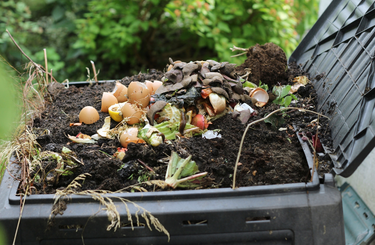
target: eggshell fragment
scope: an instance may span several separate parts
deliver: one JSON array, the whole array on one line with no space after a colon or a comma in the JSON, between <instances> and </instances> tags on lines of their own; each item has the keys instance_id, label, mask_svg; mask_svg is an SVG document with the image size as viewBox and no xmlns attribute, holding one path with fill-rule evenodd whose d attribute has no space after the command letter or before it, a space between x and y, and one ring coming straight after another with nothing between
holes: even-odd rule
<instances>
[{"instance_id":1,"label":"eggshell fragment","mask_svg":"<svg viewBox=\"0 0 375 245\"><path fill-rule=\"evenodd\" d=\"M155 92L163 83L161 81L155 80L152 82L148 80L147 81L146 79L145 84L148 88L150 92L150 96L151 95L155 94Z\"/></svg>"},{"instance_id":2,"label":"eggshell fragment","mask_svg":"<svg viewBox=\"0 0 375 245\"><path fill-rule=\"evenodd\" d=\"M80 111L79 116L79 122L82 123L82 122L86 124L92 124L99 120L100 117L98 112L94 107L90 106L86 106Z\"/></svg>"},{"instance_id":3,"label":"eggshell fragment","mask_svg":"<svg viewBox=\"0 0 375 245\"><path fill-rule=\"evenodd\" d=\"M153 95L153 83L151 81L147 80L146 79L145 84L149 90L151 95L152 93Z\"/></svg>"},{"instance_id":4,"label":"eggshell fragment","mask_svg":"<svg viewBox=\"0 0 375 245\"><path fill-rule=\"evenodd\" d=\"M139 105L140 107L144 108L149 105L150 99L150 91L148 87L143 83L137 82L131 82L128 87L128 102Z\"/></svg>"},{"instance_id":5,"label":"eggshell fragment","mask_svg":"<svg viewBox=\"0 0 375 245\"><path fill-rule=\"evenodd\" d=\"M131 125L139 122L140 120L140 119L144 113L144 111L139 108L135 105L128 102L126 102L122 105L121 110L123 118L127 118L126 119L127 124Z\"/></svg>"},{"instance_id":6,"label":"eggshell fragment","mask_svg":"<svg viewBox=\"0 0 375 245\"><path fill-rule=\"evenodd\" d=\"M111 93L115 96L119 103L124 102L128 100L127 96L127 92L128 90L126 86L117 81L113 92Z\"/></svg>"},{"instance_id":7,"label":"eggshell fragment","mask_svg":"<svg viewBox=\"0 0 375 245\"><path fill-rule=\"evenodd\" d=\"M252 90L249 95L252 98L256 99L258 101L254 104L258 107L262 107L268 103L269 97L268 92L261 88L257 88L253 90Z\"/></svg>"},{"instance_id":8,"label":"eggshell fragment","mask_svg":"<svg viewBox=\"0 0 375 245\"><path fill-rule=\"evenodd\" d=\"M162 85L164 84L160 81L156 80L154 80L153 83L153 92L154 94L156 90Z\"/></svg>"},{"instance_id":9,"label":"eggshell fragment","mask_svg":"<svg viewBox=\"0 0 375 245\"><path fill-rule=\"evenodd\" d=\"M112 105L117 104L118 102L115 96L111 93L107 92L103 92L102 99L101 111L106 113L108 112L108 108Z\"/></svg>"},{"instance_id":10,"label":"eggshell fragment","mask_svg":"<svg viewBox=\"0 0 375 245\"><path fill-rule=\"evenodd\" d=\"M120 140L120 142L123 147L127 147L129 143L133 142L134 143L145 143L145 141L137 137L138 133L138 128L134 127L132 127L125 130L125 131L121 133Z\"/></svg>"}]
</instances>

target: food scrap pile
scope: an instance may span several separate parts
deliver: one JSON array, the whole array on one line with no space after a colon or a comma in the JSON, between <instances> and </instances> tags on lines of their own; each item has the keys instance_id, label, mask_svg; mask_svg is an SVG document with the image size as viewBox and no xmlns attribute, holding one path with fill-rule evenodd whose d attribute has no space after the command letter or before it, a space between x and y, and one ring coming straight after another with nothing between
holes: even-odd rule
<instances>
[{"instance_id":1,"label":"food scrap pile","mask_svg":"<svg viewBox=\"0 0 375 245\"><path fill-rule=\"evenodd\" d=\"M150 190L158 191L166 189L230 187L241 138L247 124L264 117L276 109L291 106L315 111L315 92L307 75L294 64L288 66L285 54L277 45L269 43L262 46L258 45L248 49L246 62L239 66L228 62L206 61L183 62L170 60L165 73L153 70L149 73L127 77L114 83L92 84L80 87L72 85L67 88L61 84L51 83L48 89L52 100L40 118L34 119L34 129L40 149L40 164L31 164L30 169L34 184L33 193L54 193L57 188L66 187L74 178L83 173L89 174L80 188L84 190L90 189L117 190L152 180L163 180L167 187L144 185ZM237 186L243 186L306 182L310 180L309 171L304 154L295 134L303 135L304 139L312 143L312 148L318 152L322 150L313 139L320 128L328 126L324 118L298 110L281 112L251 127L246 136L238 165ZM318 134L322 141L329 146L329 130ZM320 167L330 169L328 162Z\"/></svg>"}]
</instances>

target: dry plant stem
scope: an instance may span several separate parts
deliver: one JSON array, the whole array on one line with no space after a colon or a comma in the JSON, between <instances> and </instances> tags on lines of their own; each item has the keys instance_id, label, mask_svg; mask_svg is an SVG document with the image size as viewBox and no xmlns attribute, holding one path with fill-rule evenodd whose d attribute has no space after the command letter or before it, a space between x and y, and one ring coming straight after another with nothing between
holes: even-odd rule
<instances>
[{"instance_id":1,"label":"dry plant stem","mask_svg":"<svg viewBox=\"0 0 375 245\"><path fill-rule=\"evenodd\" d=\"M318 159L317 157L316 150L312 145L312 148L314 153L313 158L313 163L314 161L313 166L312 173L310 182L314 181L313 180L314 174L314 170L317 169L318 169L319 165ZM317 146L318 136L318 128L320 116L318 114L317 124L317 128L315 137L315 141L313 145Z\"/></svg>"},{"instance_id":2,"label":"dry plant stem","mask_svg":"<svg viewBox=\"0 0 375 245\"><path fill-rule=\"evenodd\" d=\"M140 163L150 171L152 172L156 172L155 171L141 160L139 159L136 160Z\"/></svg>"},{"instance_id":3,"label":"dry plant stem","mask_svg":"<svg viewBox=\"0 0 375 245\"><path fill-rule=\"evenodd\" d=\"M21 48L16 42L8 30L6 28L6 31L13 42L23 55L32 63L35 67L43 72L48 73L48 71L47 70L43 70L45 69L39 65L32 60ZM56 83L57 81L52 77L52 73L51 76L51 82L53 79Z\"/></svg>"},{"instance_id":4,"label":"dry plant stem","mask_svg":"<svg viewBox=\"0 0 375 245\"><path fill-rule=\"evenodd\" d=\"M232 189L234 189L236 188L235 184L236 180L236 176L238 164L241 154L243 143L247 132L250 127L250 126L263 121L270 117L272 115L278 112L285 110L299 110L303 112L308 112L322 116L323 116L329 119L330 118L314 111L308 110L303 108L291 107L284 107L286 108L281 108L276 110L272 112L266 116L258 120L252 122L248 124L242 136L238 153L234 169L233 178Z\"/></svg>"},{"instance_id":5,"label":"dry plant stem","mask_svg":"<svg viewBox=\"0 0 375 245\"><path fill-rule=\"evenodd\" d=\"M16 240L18 231L19 230L19 226L20 224L23 211L25 205L26 197L28 193L28 189L29 187L28 185L24 195L23 203L21 208L19 217L15 233L13 241L13 243L11 244L15 245Z\"/></svg>"},{"instance_id":6,"label":"dry plant stem","mask_svg":"<svg viewBox=\"0 0 375 245\"><path fill-rule=\"evenodd\" d=\"M94 74L94 78L97 85L98 84L97 73L96 74L96 69L95 65L93 61L89 61L91 62Z\"/></svg>"},{"instance_id":7,"label":"dry plant stem","mask_svg":"<svg viewBox=\"0 0 375 245\"><path fill-rule=\"evenodd\" d=\"M231 58L241 56L247 53L248 49L242 48L237 47L233 45L233 47L229 49L233 52L236 51L246 51L232 56L231 57Z\"/></svg>"},{"instance_id":8,"label":"dry plant stem","mask_svg":"<svg viewBox=\"0 0 375 245\"><path fill-rule=\"evenodd\" d=\"M97 201L103 206L111 223L107 227L107 231L111 230L113 227L115 232L120 227L121 221L121 215L118 211L113 199L117 199L119 201L123 203L126 210L128 220L134 230L133 223L133 219L128 204L132 204L137 210L134 215L136 219L136 223L139 227L139 215L144 219L148 228L152 230L151 224L157 231L164 233L168 238L168 243L170 240L170 235L169 233L156 217L155 217L147 210L136 203L129 200L121 197L111 196L106 196L109 194L117 193L119 192L114 192L102 190L95 190L77 191L73 189L83 186L77 181L84 181L87 176L91 176L89 173L78 175L64 190L57 190L54 199L54 207L62 196L66 198L70 195L88 195L92 198ZM51 222L52 216L55 215L59 208L53 208L49 217L48 222Z\"/></svg>"},{"instance_id":9,"label":"dry plant stem","mask_svg":"<svg viewBox=\"0 0 375 245\"><path fill-rule=\"evenodd\" d=\"M229 49L233 52L236 51L246 51L249 49L244 48L240 48L235 46L234 44L232 48Z\"/></svg>"},{"instance_id":10,"label":"dry plant stem","mask_svg":"<svg viewBox=\"0 0 375 245\"><path fill-rule=\"evenodd\" d=\"M47 53L46 49L43 49L44 53L45 65L45 71L49 71L48 70L48 64L47 57ZM48 73L46 72L46 83L48 84L49 83L48 80Z\"/></svg>"},{"instance_id":11,"label":"dry plant stem","mask_svg":"<svg viewBox=\"0 0 375 245\"><path fill-rule=\"evenodd\" d=\"M247 53L248 52L244 52L234 55L232 55L231 58L232 58L236 57L241 56Z\"/></svg>"},{"instance_id":12,"label":"dry plant stem","mask_svg":"<svg viewBox=\"0 0 375 245\"><path fill-rule=\"evenodd\" d=\"M29 58L30 63L31 61L35 67L39 67L39 65L34 62L30 57L25 54L27 53L24 53L24 52L16 42L8 30L6 28L6 31L10 37L13 42L21 52L28 60Z\"/></svg>"}]
</instances>

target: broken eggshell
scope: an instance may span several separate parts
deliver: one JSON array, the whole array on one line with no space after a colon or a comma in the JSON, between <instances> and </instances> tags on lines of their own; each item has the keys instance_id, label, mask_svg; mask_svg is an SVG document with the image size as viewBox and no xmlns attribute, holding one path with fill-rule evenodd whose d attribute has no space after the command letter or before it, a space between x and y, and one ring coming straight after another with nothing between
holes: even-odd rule
<instances>
[{"instance_id":1,"label":"broken eggshell","mask_svg":"<svg viewBox=\"0 0 375 245\"><path fill-rule=\"evenodd\" d=\"M262 107L265 106L268 102L269 101L269 97L268 92L261 88L254 88L249 94L250 97L255 99L258 101L254 104L258 107Z\"/></svg>"},{"instance_id":2,"label":"broken eggshell","mask_svg":"<svg viewBox=\"0 0 375 245\"><path fill-rule=\"evenodd\" d=\"M82 122L86 124L92 124L99 120L100 117L98 112L94 107L90 106L86 106L80 111L79 116L79 122L82 123Z\"/></svg>"},{"instance_id":3,"label":"broken eggshell","mask_svg":"<svg viewBox=\"0 0 375 245\"><path fill-rule=\"evenodd\" d=\"M107 92L103 92L102 98L101 103L102 101L101 110L101 111L106 113L108 112L108 108L112 105L117 104L118 102L117 98L111 93Z\"/></svg>"},{"instance_id":4,"label":"broken eggshell","mask_svg":"<svg viewBox=\"0 0 375 245\"><path fill-rule=\"evenodd\" d=\"M133 142L134 143L145 143L145 141L141 139L138 138L138 128L134 127L131 127L122 132L120 136L120 142L123 147L127 147L129 143Z\"/></svg>"},{"instance_id":5,"label":"broken eggshell","mask_svg":"<svg viewBox=\"0 0 375 245\"><path fill-rule=\"evenodd\" d=\"M144 111L135 105L128 102L126 102L122 105L121 110L122 116L125 120L126 119L127 124L131 125L139 122L141 118L144 113Z\"/></svg>"},{"instance_id":6,"label":"broken eggshell","mask_svg":"<svg viewBox=\"0 0 375 245\"><path fill-rule=\"evenodd\" d=\"M155 94L156 90L163 84L161 83L163 82L159 81L156 80L152 82L148 80L146 80L145 83L148 88L150 91L150 95L151 95Z\"/></svg>"},{"instance_id":7,"label":"broken eggshell","mask_svg":"<svg viewBox=\"0 0 375 245\"><path fill-rule=\"evenodd\" d=\"M137 82L131 82L128 87L128 92L127 96L128 98L128 102L139 105L140 107L144 108L149 105L150 99L150 91L146 84L135 81Z\"/></svg>"},{"instance_id":8,"label":"broken eggshell","mask_svg":"<svg viewBox=\"0 0 375 245\"><path fill-rule=\"evenodd\" d=\"M126 86L117 81L114 89L112 93L115 96L119 103L124 102L128 100L127 95L127 90L128 90Z\"/></svg>"}]
</instances>

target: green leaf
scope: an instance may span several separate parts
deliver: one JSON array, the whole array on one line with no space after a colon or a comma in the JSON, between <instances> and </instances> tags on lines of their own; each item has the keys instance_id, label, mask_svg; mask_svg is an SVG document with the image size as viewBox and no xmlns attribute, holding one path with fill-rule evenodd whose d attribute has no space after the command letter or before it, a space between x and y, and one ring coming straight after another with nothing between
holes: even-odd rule
<instances>
[{"instance_id":1,"label":"green leaf","mask_svg":"<svg viewBox=\"0 0 375 245\"><path fill-rule=\"evenodd\" d=\"M52 13L52 17L54 21L58 21L64 17L65 13L65 9L63 8L59 5L58 5L53 9Z\"/></svg>"},{"instance_id":2,"label":"green leaf","mask_svg":"<svg viewBox=\"0 0 375 245\"><path fill-rule=\"evenodd\" d=\"M288 14L284 12L280 12L282 11L278 12L278 16L279 16L281 20L285 20L288 19Z\"/></svg>"},{"instance_id":3,"label":"green leaf","mask_svg":"<svg viewBox=\"0 0 375 245\"><path fill-rule=\"evenodd\" d=\"M224 31L230 33L230 28L229 28L228 24L227 24L224 22L219 22L217 26L221 31Z\"/></svg>"},{"instance_id":4,"label":"green leaf","mask_svg":"<svg viewBox=\"0 0 375 245\"><path fill-rule=\"evenodd\" d=\"M292 96L287 96L282 100L284 100L283 103L285 107L289 106L292 100Z\"/></svg>"},{"instance_id":5,"label":"green leaf","mask_svg":"<svg viewBox=\"0 0 375 245\"><path fill-rule=\"evenodd\" d=\"M268 118L264 120L266 124L267 123L270 123L274 128L278 128L280 126L285 123L285 121L282 116L278 116L274 114L275 115L272 115Z\"/></svg>"},{"instance_id":6,"label":"green leaf","mask_svg":"<svg viewBox=\"0 0 375 245\"><path fill-rule=\"evenodd\" d=\"M286 96L286 94L287 96L291 88L291 85L286 85L282 90L280 97L282 97L282 98Z\"/></svg>"},{"instance_id":7,"label":"green leaf","mask_svg":"<svg viewBox=\"0 0 375 245\"><path fill-rule=\"evenodd\" d=\"M254 4L253 4L252 8L254 9L258 9L264 7L264 4L256 3Z\"/></svg>"}]
</instances>

